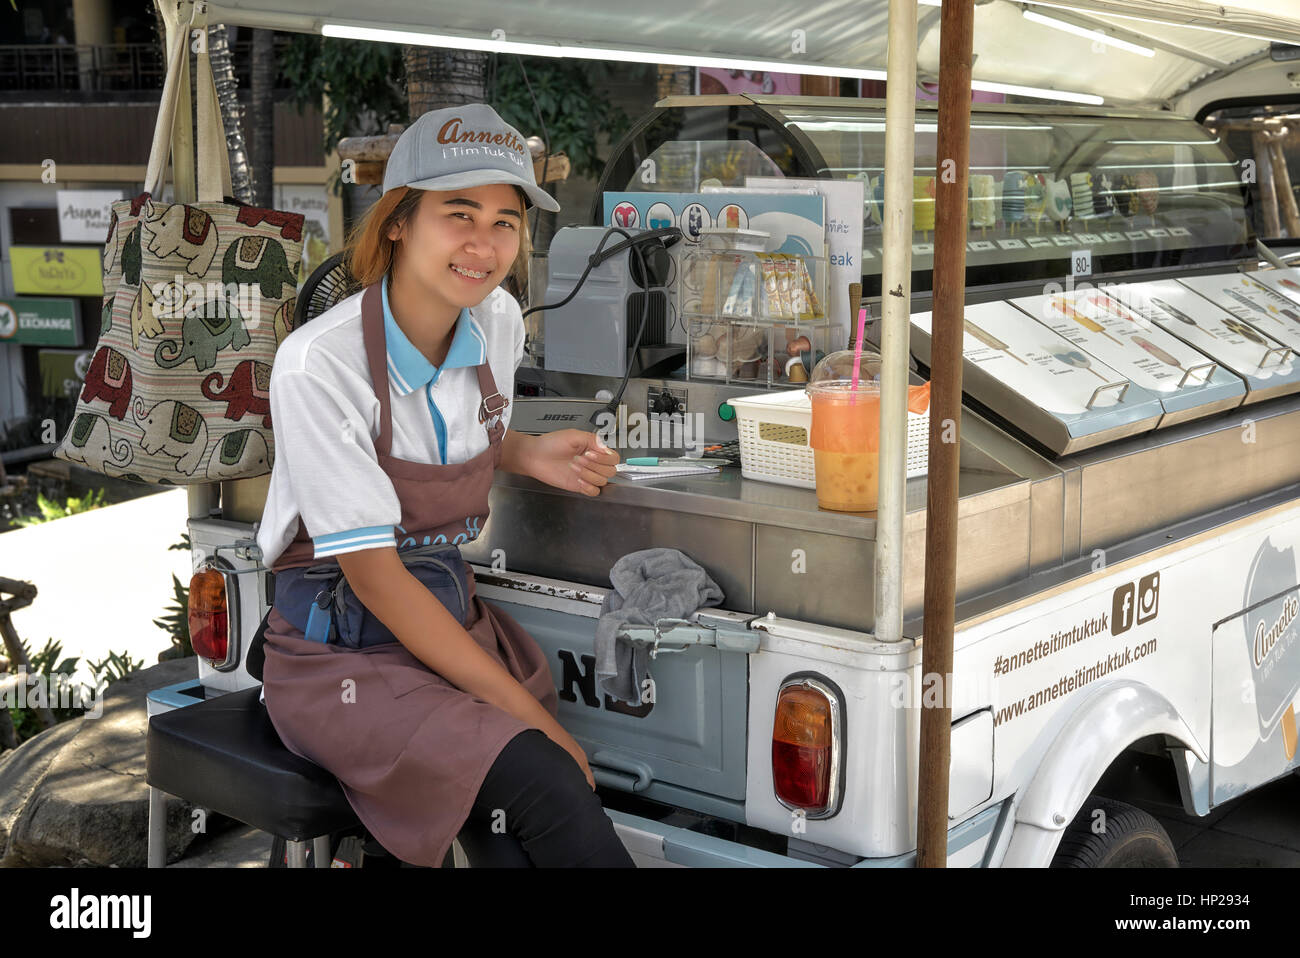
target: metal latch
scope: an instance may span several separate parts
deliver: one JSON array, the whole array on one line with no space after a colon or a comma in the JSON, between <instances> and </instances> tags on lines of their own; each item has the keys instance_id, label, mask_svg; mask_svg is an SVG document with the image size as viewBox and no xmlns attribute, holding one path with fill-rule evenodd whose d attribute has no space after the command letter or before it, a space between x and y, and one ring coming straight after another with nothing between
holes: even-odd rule
<instances>
[{"instance_id":1,"label":"metal latch","mask_svg":"<svg viewBox=\"0 0 1300 958\"><path fill-rule=\"evenodd\" d=\"M261 565L262 553L256 539L239 539L232 543L217 546L211 551L214 556L223 552L233 552L238 559L256 563L253 567L227 570L232 575L236 575L272 571L269 567Z\"/></svg>"},{"instance_id":2,"label":"metal latch","mask_svg":"<svg viewBox=\"0 0 1300 958\"><path fill-rule=\"evenodd\" d=\"M650 645L650 658L655 658L660 653L681 652L693 647L711 646L723 651L753 653L758 651L761 637L752 630L720 627L710 627L678 618L661 618L652 626L626 625L616 633L629 641Z\"/></svg>"}]
</instances>

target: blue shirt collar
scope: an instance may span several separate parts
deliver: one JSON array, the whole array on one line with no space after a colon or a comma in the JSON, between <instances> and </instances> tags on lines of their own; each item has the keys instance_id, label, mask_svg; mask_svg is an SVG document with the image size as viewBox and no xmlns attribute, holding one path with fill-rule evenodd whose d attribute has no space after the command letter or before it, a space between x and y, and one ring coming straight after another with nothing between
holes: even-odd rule
<instances>
[{"instance_id":1,"label":"blue shirt collar","mask_svg":"<svg viewBox=\"0 0 1300 958\"><path fill-rule=\"evenodd\" d=\"M392 386L399 395L406 395L436 379L441 369L479 365L486 361L485 337L467 309L463 307L454 327L452 343L441 367L435 366L411 343L396 322L391 311L387 294L388 277L381 284L386 341L388 370Z\"/></svg>"}]
</instances>

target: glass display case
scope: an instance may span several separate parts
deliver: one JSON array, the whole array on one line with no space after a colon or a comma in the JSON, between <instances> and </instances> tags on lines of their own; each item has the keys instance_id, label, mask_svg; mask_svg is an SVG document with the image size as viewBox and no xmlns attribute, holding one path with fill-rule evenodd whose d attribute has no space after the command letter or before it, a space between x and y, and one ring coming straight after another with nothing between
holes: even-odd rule
<instances>
[{"instance_id":1,"label":"glass display case","mask_svg":"<svg viewBox=\"0 0 1300 958\"><path fill-rule=\"evenodd\" d=\"M833 326L825 312L825 258L739 248L716 241L703 243L682 253L677 290L677 308L687 328L687 379L710 379L766 385L804 383L816 361L828 351Z\"/></svg>"},{"instance_id":2,"label":"glass display case","mask_svg":"<svg viewBox=\"0 0 1300 958\"><path fill-rule=\"evenodd\" d=\"M1088 251L1094 275L1184 265L1229 262L1252 254L1254 237L1247 214L1242 170L1223 142L1191 119L1161 112L1096 112L1084 107L974 104L971 122L967 261L970 288L1068 276L1071 253ZM860 179L864 182L863 295L880 295L882 177L885 143L884 102L864 99L729 95L667 98L655 106L615 148L599 186L591 220L599 224L603 191L696 191L703 185L744 186L747 175ZM935 177L940 175L934 105L917 103L913 191L913 290L929 291L933 261Z\"/></svg>"}]
</instances>

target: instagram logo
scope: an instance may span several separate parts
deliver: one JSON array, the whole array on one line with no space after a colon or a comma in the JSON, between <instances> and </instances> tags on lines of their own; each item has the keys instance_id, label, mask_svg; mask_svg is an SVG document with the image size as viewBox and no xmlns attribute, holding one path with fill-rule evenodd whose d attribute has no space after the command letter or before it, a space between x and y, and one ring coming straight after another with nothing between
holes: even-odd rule
<instances>
[{"instance_id":1,"label":"instagram logo","mask_svg":"<svg viewBox=\"0 0 1300 958\"><path fill-rule=\"evenodd\" d=\"M1111 631L1114 636L1130 630L1135 624L1141 624L1153 620L1158 615L1160 580L1160 572L1155 572L1141 578L1136 585L1128 583L1115 589L1112 601Z\"/></svg>"},{"instance_id":2,"label":"instagram logo","mask_svg":"<svg viewBox=\"0 0 1300 958\"><path fill-rule=\"evenodd\" d=\"M1137 613L1136 620L1137 624L1142 624L1155 618L1158 612L1159 596L1159 571L1139 579L1137 590Z\"/></svg>"}]
</instances>

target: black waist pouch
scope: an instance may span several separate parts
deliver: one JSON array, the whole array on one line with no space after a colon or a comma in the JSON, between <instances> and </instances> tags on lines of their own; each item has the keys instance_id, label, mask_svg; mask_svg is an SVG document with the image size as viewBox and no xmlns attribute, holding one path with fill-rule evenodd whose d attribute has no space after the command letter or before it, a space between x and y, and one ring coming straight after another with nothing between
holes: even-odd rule
<instances>
[{"instance_id":1,"label":"black waist pouch","mask_svg":"<svg viewBox=\"0 0 1300 958\"><path fill-rule=\"evenodd\" d=\"M275 575L275 606L282 616L301 631L307 639L357 649L400 641L380 620L368 610L351 588L337 562L286 570ZM449 543L412 548L397 554L410 573L436 597L463 627L468 611L468 572L458 546Z\"/></svg>"}]
</instances>

